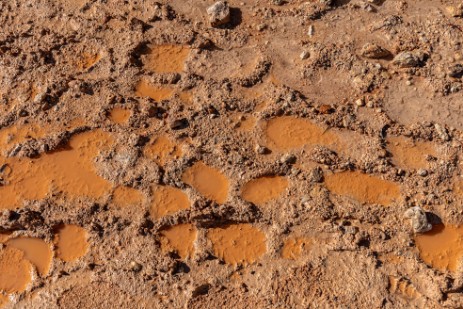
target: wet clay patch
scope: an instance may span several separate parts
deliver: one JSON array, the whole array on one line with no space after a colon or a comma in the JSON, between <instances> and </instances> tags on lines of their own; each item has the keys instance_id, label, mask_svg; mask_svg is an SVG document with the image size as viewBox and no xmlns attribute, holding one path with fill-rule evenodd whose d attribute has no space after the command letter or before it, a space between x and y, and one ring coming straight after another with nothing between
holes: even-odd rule
<instances>
[{"instance_id":1,"label":"wet clay patch","mask_svg":"<svg viewBox=\"0 0 463 309\"><path fill-rule=\"evenodd\" d=\"M165 45L154 45L150 46L150 52L144 59L144 64L145 68L153 72L158 73L179 73L183 71L186 59L190 53L190 49L188 46L178 45L173 45L167 44Z\"/></svg>"},{"instance_id":2,"label":"wet clay patch","mask_svg":"<svg viewBox=\"0 0 463 309\"><path fill-rule=\"evenodd\" d=\"M108 134L101 131L90 131L72 137L68 146L64 149L44 154L35 159L17 158L5 158L5 166L8 170L4 178L4 185L0 187L0 194L3 198L0 202L0 209L10 209L22 206L22 200L37 200L45 198L50 191L52 187L58 192L66 193L71 199L83 196L94 198L99 198L111 189L111 184L96 174L93 160L101 150L108 146L113 141Z\"/></svg>"},{"instance_id":3,"label":"wet clay patch","mask_svg":"<svg viewBox=\"0 0 463 309\"><path fill-rule=\"evenodd\" d=\"M141 79L139 83L137 85L135 90L135 94L140 97L148 97L158 102L167 99L171 97L173 93L173 89L170 88L165 86L156 85L152 84L147 81L143 79Z\"/></svg>"},{"instance_id":4,"label":"wet clay patch","mask_svg":"<svg viewBox=\"0 0 463 309\"><path fill-rule=\"evenodd\" d=\"M119 207L133 207L139 205L143 203L143 194L138 190L130 187L120 186L114 190L113 196L113 200L112 200L115 205Z\"/></svg>"},{"instance_id":5,"label":"wet clay patch","mask_svg":"<svg viewBox=\"0 0 463 309\"><path fill-rule=\"evenodd\" d=\"M18 143L22 143L28 140L33 139L37 139L45 137L49 130L48 126L40 126L29 124L22 126L13 126L5 128L0 130L0 149L3 151L9 150L12 146Z\"/></svg>"},{"instance_id":6,"label":"wet clay patch","mask_svg":"<svg viewBox=\"0 0 463 309\"><path fill-rule=\"evenodd\" d=\"M207 166L203 162L199 161L185 171L182 176L182 181L191 186L198 191L201 195L214 201L220 204L224 203L227 200L229 187L229 181L221 172L214 168Z\"/></svg>"},{"instance_id":7,"label":"wet clay patch","mask_svg":"<svg viewBox=\"0 0 463 309\"><path fill-rule=\"evenodd\" d=\"M18 293L26 290L27 286L31 281L32 277L32 271L33 269L31 264L28 260L24 258L24 253L20 250L9 247L5 247L0 253L0 291L7 293Z\"/></svg>"},{"instance_id":8,"label":"wet clay patch","mask_svg":"<svg viewBox=\"0 0 463 309\"><path fill-rule=\"evenodd\" d=\"M456 271L463 254L463 226L458 227L440 224L438 225L434 225L432 230L426 233L416 235L415 240L417 246L419 250L421 259L427 264L435 268L443 271L445 270Z\"/></svg>"},{"instance_id":9,"label":"wet clay patch","mask_svg":"<svg viewBox=\"0 0 463 309\"><path fill-rule=\"evenodd\" d=\"M182 259L185 259L193 256L194 252L194 243L196 239L197 235L197 231L195 227L191 224L180 224L171 227L161 232L161 248L163 252L174 252L178 254Z\"/></svg>"},{"instance_id":10,"label":"wet clay patch","mask_svg":"<svg viewBox=\"0 0 463 309\"><path fill-rule=\"evenodd\" d=\"M10 302L8 297L4 295L0 294L0 308L2 308L6 307L6 305Z\"/></svg>"},{"instance_id":11,"label":"wet clay patch","mask_svg":"<svg viewBox=\"0 0 463 309\"><path fill-rule=\"evenodd\" d=\"M344 172L332 174L325 177L325 183L328 189L333 193L350 197L362 203L373 203L385 205L389 205L400 197L400 187L395 183L378 178L357 171L353 172Z\"/></svg>"},{"instance_id":12,"label":"wet clay patch","mask_svg":"<svg viewBox=\"0 0 463 309\"><path fill-rule=\"evenodd\" d=\"M426 159L427 155L436 156L437 152L435 145L430 142L413 142L411 139L403 137L389 137L388 140L388 147L392 154L393 163L402 168L407 169L419 169L428 167L428 163Z\"/></svg>"},{"instance_id":13,"label":"wet clay patch","mask_svg":"<svg viewBox=\"0 0 463 309\"><path fill-rule=\"evenodd\" d=\"M331 145L336 143L338 139L336 135L314 124L306 119L289 116L284 116L269 120L265 129L265 133L270 143L270 146L276 147L277 149L284 150L292 149L302 147L305 145Z\"/></svg>"},{"instance_id":14,"label":"wet clay patch","mask_svg":"<svg viewBox=\"0 0 463 309\"><path fill-rule=\"evenodd\" d=\"M117 124L124 125L122 124L127 124L128 121L131 115L131 114L130 110L120 107L114 107L110 112L110 113L109 117L111 121Z\"/></svg>"},{"instance_id":15,"label":"wet clay patch","mask_svg":"<svg viewBox=\"0 0 463 309\"><path fill-rule=\"evenodd\" d=\"M215 228L208 230L207 237L212 241L214 252L217 256L228 264L234 265L241 264L250 264L258 260L266 251L266 238L263 232L249 224L238 224Z\"/></svg>"},{"instance_id":16,"label":"wet clay patch","mask_svg":"<svg viewBox=\"0 0 463 309\"><path fill-rule=\"evenodd\" d=\"M85 255L87 253L89 245L87 239L87 234L86 230L79 226L75 225L66 225L59 227L54 239L54 241L57 249L56 250L57 257L66 262L74 261Z\"/></svg>"},{"instance_id":17,"label":"wet clay patch","mask_svg":"<svg viewBox=\"0 0 463 309\"><path fill-rule=\"evenodd\" d=\"M164 216L172 214L178 211L183 210L190 208L190 202L187 195L179 189L172 187L164 186L153 187L154 191L154 195L153 202L151 208L151 214L156 220Z\"/></svg>"},{"instance_id":18,"label":"wet clay patch","mask_svg":"<svg viewBox=\"0 0 463 309\"><path fill-rule=\"evenodd\" d=\"M165 166L166 162L174 160L179 158L182 154L181 148L177 145L170 139L166 136L161 136L156 138L152 144L145 146L144 153L146 157L155 161L158 165Z\"/></svg>"},{"instance_id":19,"label":"wet clay patch","mask_svg":"<svg viewBox=\"0 0 463 309\"><path fill-rule=\"evenodd\" d=\"M24 237L17 238L11 239L6 242L7 247L14 248L20 250L24 253L24 258L30 261L34 265L36 266L38 272L42 277L47 275L50 269L53 254L50 245L43 240L38 238Z\"/></svg>"},{"instance_id":20,"label":"wet clay patch","mask_svg":"<svg viewBox=\"0 0 463 309\"><path fill-rule=\"evenodd\" d=\"M307 239L303 238L291 238L286 241L284 245L282 250L281 255L284 259L288 259L295 260L300 257L303 251L306 250L310 242Z\"/></svg>"},{"instance_id":21,"label":"wet clay patch","mask_svg":"<svg viewBox=\"0 0 463 309\"><path fill-rule=\"evenodd\" d=\"M243 199L254 204L258 205L262 205L266 203L271 200L278 198L286 190L288 186L288 182L287 178L279 176L265 176L250 181L243 186L241 195Z\"/></svg>"}]
</instances>

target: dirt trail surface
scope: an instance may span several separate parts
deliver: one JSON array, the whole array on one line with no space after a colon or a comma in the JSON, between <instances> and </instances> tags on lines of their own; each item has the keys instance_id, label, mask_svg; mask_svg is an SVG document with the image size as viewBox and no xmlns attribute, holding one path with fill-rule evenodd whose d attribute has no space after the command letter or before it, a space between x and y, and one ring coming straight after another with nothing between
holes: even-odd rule
<instances>
[{"instance_id":1,"label":"dirt trail surface","mask_svg":"<svg viewBox=\"0 0 463 309\"><path fill-rule=\"evenodd\" d=\"M463 159L463 8L458 1L328 0L229 0L226 4L208 0L9 0L0 2L0 271L0 308L461 308L463 304Z\"/></svg>"}]
</instances>

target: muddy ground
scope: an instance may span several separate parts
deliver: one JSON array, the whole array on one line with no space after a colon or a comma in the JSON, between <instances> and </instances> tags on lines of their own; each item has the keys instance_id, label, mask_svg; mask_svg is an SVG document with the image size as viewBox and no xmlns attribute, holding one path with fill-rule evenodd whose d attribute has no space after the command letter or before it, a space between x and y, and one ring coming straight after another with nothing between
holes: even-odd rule
<instances>
[{"instance_id":1,"label":"muddy ground","mask_svg":"<svg viewBox=\"0 0 463 309\"><path fill-rule=\"evenodd\" d=\"M463 209L462 153L463 117L463 10L458 1L331 0L229 0L230 18L221 25L211 25L207 10L215 1L197 0L145 1L113 0L5 0L0 2L0 285L0 308L459 308L463 306ZM412 207L421 214L419 225L405 212Z\"/></svg>"}]
</instances>

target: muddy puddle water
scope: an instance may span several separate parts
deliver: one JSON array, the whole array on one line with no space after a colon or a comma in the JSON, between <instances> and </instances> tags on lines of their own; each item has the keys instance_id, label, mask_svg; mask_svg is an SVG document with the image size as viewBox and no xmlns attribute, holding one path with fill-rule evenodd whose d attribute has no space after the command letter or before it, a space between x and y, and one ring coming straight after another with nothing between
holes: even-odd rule
<instances>
[{"instance_id":1,"label":"muddy puddle water","mask_svg":"<svg viewBox=\"0 0 463 309\"><path fill-rule=\"evenodd\" d=\"M23 251L10 247L5 247L0 253L0 291L7 293L15 293L25 291L32 278L33 265L26 259L25 259Z\"/></svg>"},{"instance_id":2,"label":"muddy puddle water","mask_svg":"<svg viewBox=\"0 0 463 309\"><path fill-rule=\"evenodd\" d=\"M417 246L420 252L420 256L425 263L433 267L443 271L445 270L456 271L463 256L463 226L457 227L448 225L446 226L442 225L434 225L432 231L422 234L416 235L415 240Z\"/></svg>"},{"instance_id":3,"label":"muddy puddle water","mask_svg":"<svg viewBox=\"0 0 463 309\"><path fill-rule=\"evenodd\" d=\"M323 145L327 146L335 144L338 140L336 135L314 124L306 119L289 116L284 116L269 120L265 129L265 133L270 143L270 147L274 147L281 150L286 150L303 147L305 145Z\"/></svg>"},{"instance_id":4,"label":"muddy puddle water","mask_svg":"<svg viewBox=\"0 0 463 309\"><path fill-rule=\"evenodd\" d=\"M137 84L135 91L135 94L140 97L148 97L158 102L167 99L171 97L173 93L173 89L165 86L156 85L152 84L147 81L143 79Z\"/></svg>"},{"instance_id":5,"label":"muddy puddle water","mask_svg":"<svg viewBox=\"0 0 463 309\"><path fill-rule=\"evenodd\" d=\"M153 197L154 195L153 201L151 207L151 214L156 220L164 216L176 213L176 212L190 208L190 202L187 195L181 190L173 187L167 186L158 186L153 188L154 192Z\"/></svg>"},{"instance_id":6,"label":"muddy puddle water","mask_svg":"<svg viewBox=\"0 0 463 309\"><path fill-rule=\"evenodd\" d=\"M190 52L190 48L188 46L178 45L174 45L166 44L164 45L153 45L149 46L151 52L143 59L144 61L145 68L153 72L158 73L181 73L184 69L185 62Z\"/></svg>"},{"instance_id":7,"label":"muddy puddle water","mask_svg":"<svg viewBox=\"0 0 463 309\"><path fill-rule=\"evenodd\" d=\"M53 254L50 245L43 240L38 238L24 237L17 238L11 239L6 242L6 246L20 250L24 253L24 258L31 262L32 264L36 266L38 273L42 276L46 276L48 273L51 265Z\"/></svg>"},{"instance_id":8,"label":"muddy puddle water","mask_svg":"<svg viewBox=\"0 0 463 309\"><path fill-rule=\"evenodd\" d=\"M113 195L113 200L112 200L115 205L119 207L134 207L142 204L143 202L143 196L142 192L136 189L130 187L120 186L114 190Z\"/></svg>"},{"instance_id":9,"label":"muddy puddle water","mask_svg":"<svg viewBox=\"0 0 463 309\"><path fill-rule=\"evenodd\" d=\"M76 225L65 225L60 227L55 235L54 240L56 247L56 251L57 257L66 262L74 261L85 255L89 249L89 245L87 239L87 231L81 227Z\"/></svg>"},{"instance_id":10,"label":"muddy puddle water","mask_svg":"<svg viewBox=\"0 0 463 309\"><path fill-rule=\"evenodd\" d=\"M354 172L344 172L332 174L325 177L325 183L328 189L334 194L348 196L362 203L373 203L385 205L389 205L400 197L400 187L393 182L388 181L356 171Z\"/></svg>"},{"instance_id":11,"label":"muddy puddle water","mask_svg":"<svg viewBox=\"0 0 463 309\"><path fill-rule=\"evenodd\" d=\"M195 189L202 195L207 198L212 200L220 204L224 203L227 200L229 187L229 180L218 170L214 168L210 167L203 163L204 162L199 161L185 171L182 176L182 181L191 186Z\"/></svg>"},{"instance_id":12,"label":"muddy puddle water","mask_svg":"<svg viewBox=\"0 0 463 309\"><path fill-rule=\"evenodd\" d=\"M171 227L161 232L161 248L163 252L174 252L178 254L182 259L185 259L193 256L194 252L194 245L197 235L197 231L195 227L191 224L180 224Z\"/></svg>"},{"instance_id":13,"label":"muddy puddle water","mask_svg":"<svg viewBox=\"0 0 463 309\"><path fill-rule=\"evenodd\" d=\"M400 167L404 169L420 169L428 167L428 163L426 159L428 155L435 156L437 155L436 147L433 143L429 142L413 142L411 139L403 137L389 137L388 140L388 147L392 154L393 163Z\"/></svg>"},{"instance_id":14,"label":"muddy puddle water","mask_svg":"<svg viewBox=\"0 0 463 309\"><path fill-rule=\"evenodd\" d=\"M284 245L282 250L281 255L284 259L288 259L295 260L300 257L303 251L307 249L309 242L307 239L303 238L291 238L286 241Z\"/></svg>"},{"instance_id":15,"label":"muddy puddle water","mask_svg":"<svg viewBox=\"0 0 463 309\"><path fill-rule=\"evenodd\" d=\"M262 205L268 202L281 196L288 186L288 182L287 178L279 176L265 176L250 181L243 186L242 190L241 195L243 199L257 205Z\"/></svg>"},{"instance_id":16,"label":"muddy puddle water","mask_svg":"<svg viewBox=\"0 0 463 309\"><path fill-rule=\"evenodd\" d=\"M111 121L117 124L123 125L127 123L131 115L131 114L130 110L120 107L116 107L111 110L109 117Z\"/></svg>"},{"instance_id":17,"label":"muddy puddle water","mask_svg":"<svg viewBox=\"0 0 463 309\"><path fill-rule=\"evenodd\" d=\"M217 228L210 229L207 234L207 236L213 244L213 248L215 255L228 264L234 265L241 264L250 264L258 260L263 255L266 253L266 238L263 232L249 224L236 224Z\"/></svg>"},{"instance_id":18,"label":"muddy puddle water","mask_svg":"<svg viewBox=\"0 0 463 309\"><path fill-rule=\"evenodd\" d=\"M70 198L84 197L99 198L111 189L111 184L96 174L94 159L98 153L112 142L112 138L108 134L101 131L90 131L72 137L65 149L44 154L35 159L19 158L8 158L4 160L7 172L4 176L5 185L0 186L0 194L3 198L0 202L0 209L9 209L21 206L24 200L36 200L43 199L52 190L66 194Z\"/></svg>"},{"instance_id":19,"label":"muddy puddle water","mask_svg":"<svg viewBox=\"0 0 463 309\"><path fill-rule=\"evenodd\" d=\"M161 136L156 138L152 144L146 146L144 150L144 155L148 158L153 160L159 165L163 166L169 161L177 159L182 156L182 149L177 145L170 139L166 136Z\"/></svg>"}]
</instances>

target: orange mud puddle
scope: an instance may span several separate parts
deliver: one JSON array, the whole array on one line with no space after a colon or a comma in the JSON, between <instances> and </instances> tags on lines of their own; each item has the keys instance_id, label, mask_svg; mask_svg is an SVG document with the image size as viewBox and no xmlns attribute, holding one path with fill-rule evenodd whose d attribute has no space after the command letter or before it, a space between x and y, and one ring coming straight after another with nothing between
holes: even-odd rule
<instances>
[{"instance_id":1,"label":"orange mud puddle","mask_svg":"<svg viewBox=\"0 0 463 309\"><path fill-rule=\"evenodd\" d=\"M247 132L252 131L256 125L257 120L256 119L254 116L250 115L243 116L244 119L239 121L238 126L238 131Z\"/></svg>"},{"instance_id":2,"label":"orange mud puddle","mask_svg":"<svg viewBox=\"0 0 463 309\"><path fill-rule=\"evenodd\" d=\"M100 150L106 148L112 141L110 135L98 130L76 135L72 137L67 147L61 150L48 153L34 159L13 157L4 159L3 164L7 164L8 173L5 178L5 185L0 186L0 194L2 198L0 202L0 209L12 209L22 206L23 200L39 200L45 198L50 191L65 193L71 198L83 197L100 198L111 189L111 183L97 175L93 162Z\"/></svg>"},{"instance_id":3,"label":"orange mud puddle","mask_svg":"<svg viewBox=\"0 0 463 309\"><path fill-rule=\"evenodd\" d=\"M456 271L463 254L463 226L459 227L439 224L441 225L434 225L432 230L426 233L416 235L415 240L417 246L419 250L421 259L427 264L435 268L443 271L447 270Z\"/></svg>"},{"instance_id":4,"label":"orange mud puddle","mask_svg":"<svg viewBox=\"0 0 463 309\"><path fill-rule=\"evenodd\" d=\"M241 195L243 199L256 205L262 205L281 196L288 186L288 181L286 177L276 176L265 176L250 181L245 184L242 189Z\"/></svg>"},{"instance_id":5,"label":"orange mud puddle","mask_svg":"<svg viewBox=\"0 0 463 309\"><path fill-rule=\"evenodd\" d=\"M231 265L244 264L250 264L258 260L266 251L266 238L263 232L249 224L237 224L216 228L210 229L207 234L208 238L211 240L215 254L222 260Z\"/></svg>"},{"instance_id":6,"label":"orange mud puddle","mask_svg":"<svg viewBox=\"0 0 463 309\"><path fill-rule=\"evenodd\" d=\"M288 116L284 116L282 117L274 118L268 121L265 130L266 137L270 143L270 147L274 147L280 150L287 150L302 147L306 145L323 145L327 146L335 144L338 142L338 137L334 134L314 124L307 119Z\"/></svg>"},{"instance_id":7,"label":"orange mud puddle","mask_svg":"<svg viewBox=\"0 0 463 309\"><path fill-rule=\"evenodd\" d=\"M60 227L55 235L54 240L57 249L56 250L57 257L66 262L74 261L85 255L87 253L89 246L87 239L87 234L86 230L79 226L75 225L65 225Z\"/></svg>"},{"instance_id":8,"label":"orange mud puddle","mask_svg":"<svg viewBox=\"0 0 463 309\"><path fill-rule=\"evenodd\" d=\"M131 115L131 111L127 109L120 107L116 107L111 110L109 117L111 121L117 124L124 125L122 124L127 124L128 121Z\"/></svg>"},{"instance_id":9,"label":"orange mud puddle","mask_svg":"<svg viewBox=\"0 0 463 309\"><path fill-rule=\"evenodd\" d=\"M430 142L413 142L411 139L403 137L389 137L388 140L388 147L392 154L393 163L402 168L407 169L419 169L428 167L428 163L426 159L427 155L437 156L437 152L436 148L434 144Z\"/></svg>"},{"instance_id":10,"label":"orange mud puddle","mask_svg":"<svg viewBox=\"0 0 463 309\"><path fill-rule=\"evenodd\" d=\"M169 45L154 45L150 46L150 53L143 60L145 68L153 72L158 73L179 73L183 71L186 59L190 53L190 49L188 46L178 45Z\"/></svg>"},{"instance_id":11,"label":"orange mud puddle","mask_svg":"<svg viewBox=\"0 0 463 309\"><path fill-rule=\"evenodd\" d=\"M17 238L11 239L6 242L7 247L14 248L20 250L24 253L24 258L30 261L34 265L36 266L38 272L42 277L47 275L50 269L52 261L53 254L50 245L43 240L38 238L26 237Z\"/></svg>"},{"instance_id":12,"label":"orange mud puddle","mask_svg":"<svg viewBox=\"0 0 463 309\"><path fill-rule=\"evenodd\" d=\"M389 205L400 197L400 187L394 183L356 171L354 172L344 172L332 174L325 177L325 183L328 189L333 193L339 195L344 195L352 198L362 203Z\"/></svg>"},{"instance_id":13,"label":"orange mud puddle","mask_svg":"<svg viewBox=\"0 0 463 309\"><path fill-rule=\"evenodd\" d=\"M47 134L50 128L46 125L44 126L40 126L29 124L22 126L13 126L5 128L0 130L0 150L7 150L16 144L24 142L31 139L37 139L44 138Z\"/></svg>"},{"instance_id":14,"label":"orange mud puddle","mask_svg":"<svg viewBox=\"0 0 463 309\"><path fill-rule=\"evenodd\" d=\"M286 241L284 245L282 250L281 255L284 259L288 259L295 260L300 257L303 251L303 250L307 249L308 244L309 246L309 242L307 239L303 238L291 238Z\"/></svg>"},{"instance_id":15,"label":"orange mud puddle","mask_svg":"<svg viewBox=\"0 0 463 309\"><path fill-rule=\"evenodd\" d=\"M159 187L154 187L153 202L151 206L151 214L156 220L164 216L173 214L181 210L190 209L190 202L188 196L181 190L173 187L167 186L157 186Z\"/></svg>"},{"instance_id":16,"label":"orange mud puddle","mask_svg":"<svg viewBox=\"0 0 463 309\"><path fill-rule=\"evenodd\" d=\"M193 93L190 89L190 91L184 91L179 93L179 97L181 101L187 105L192 105L193 103Z\"/></svg>"},{"instance_id":17,"label":"orange mud puddle","mask_svg":"<svg viewBox=\"0 0 463 309\"><path fill-rule=\"evenodd\" d=\"M7 293L17 293L21 292L25 290L32 279L32 274L33 268L31 263L24 257L24 253L20 250L9 247L5 247L0 253L0 291Z\"/></svg>"},{"instance_id":18,"label":"orange mud puddle","mask_svg":"<svg viewBox=\"0 0 463 309\"><path fill-rule=\"evenodd\" d=\"M191 186L195 189L202 195L207 198L212 200L220 204L224 203L227 200L229 187L229 180L218 170L214 168L207 166L203 162L199 161L185 171L182 176L182 181Z\"/></svg>"},{"instance_id":19,"label":"orange mud puddle","mask_svg":"<svg viewBox=\"0 0 463 309\"><path fill-rule=\"evenodd\" d=\"M143 196L142 192L136 189L130 187L122 186L118 186L114 191L112 200L115 205L119 207L133 207L139 205L143 203Z\"/></svg>"},{"instance_id":20,"label":"orange mud puddle","mask_svg":"<svg viewBox=\"0 0 463 309\"><path fill-rule=\"evenodd\" d=\"M171 97L173 93L173 89L165 86L154 85L150 83L143 79L141 79L139 83L137 85L135 90L135 94L140 97L148 97L158 102L167 99Z\"/></svg>"},{"instance_id":21,"label":"orange mud puddle","mask_svg":"<svg viewBox=\"0 0 463 309\"><path fill-rule=\"evenodd\" d=\"M156 138L152 144L146 146L144 150L144 155L148 158L155 161L159 165L164 166L168 162L179 158L182 156L182 152L181 148L177 145L170 139L166 136L161 136Z\"/></svg>"},{"instance_id":22,"label":"orange mud puddle","mask_svg":"<svg viewBox=\"0 0 463 309\"><path fill-rule=\"evenodd\" d=\"M161 248L163 252L174 252L178 254L182 259L185 259L193 256L194 252L194 243L196 239L197 235L197 229L191 224L180 224L171 227L165 230L161 231Z\"/></svg>"}]
</instances>

